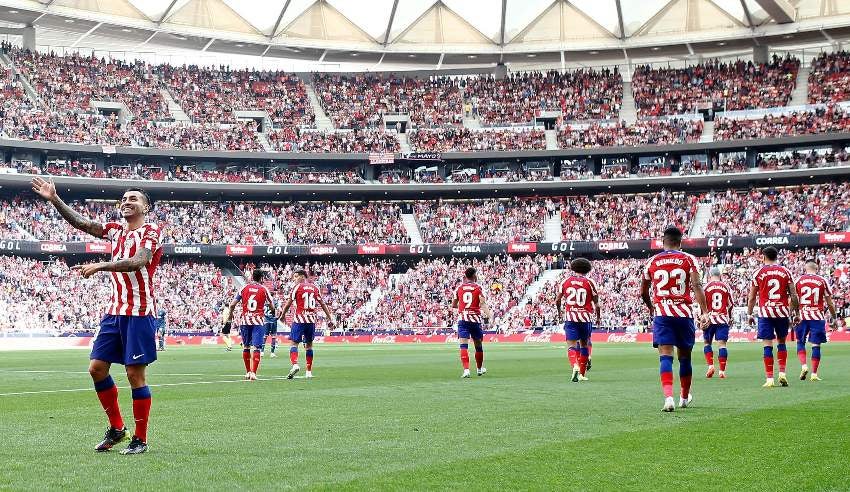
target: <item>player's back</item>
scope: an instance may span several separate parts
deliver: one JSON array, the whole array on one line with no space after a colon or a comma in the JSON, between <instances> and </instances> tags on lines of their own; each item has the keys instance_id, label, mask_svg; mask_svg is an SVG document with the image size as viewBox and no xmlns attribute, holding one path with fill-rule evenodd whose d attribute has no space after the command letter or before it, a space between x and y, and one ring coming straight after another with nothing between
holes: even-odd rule
<instances>
[{"instance_id":1,"label":"player's back","mask_svg":"<svg viewBox=\"0 0 850 492\"><path fill-rule=\"evenodd\" d=\"M250 283L243 287L240 293L240 298L242 310L241 324L246 325L262 326L264 324L265 312L265 306L269 298L269 292L264 286L258 283Z\"/></svg>"},{"instance_id":2,"label":"player's back","mask_svg":"<svg viewBox=\"0 0 850 492\"><path fill-rule=\"evenodd\" d=\"M691 281L694 275L698 275L698 263L694 256L678 250L667 250L653 256L645 265L643 278L651 282L653 302L656 316L684 317L693 318Z\"/></svg>"},{"instance_id":3,"label":"player's back","mask_svg":"<svg viewBox=\"0 0 850 492\"><path fill-rule=\"evenodd\" d=\"M563 296L565 307L564 313L566 321L575 322L587 323L592 321L596 308L594 300L597 294L597 288L594 282L590 279L582 275L570 275L561 285L561 293Z\"/></svg>"},{"instance_id":4,"label":"player's back","mask_svg":"<svg viewBox=\"0 0 850 492\"><path fill-rule=\"evenodd\" d=\"M795 286L799 301L800 318L803 320L825 320L824 312L826 304L825 300L827 296L831 294L828 282L825 278L819 275L806 273L798 278Z\"/></svg>"},{"instance_id":5,"label":"player's back","mask_svg":"<svg viewBox=\"0 0 850 492\"><path fill-rule=\"evenodd\" d=\"M296 323L316 323L316 312L320 295L319 288L314 284L306 281L298 284L292 291L291 298L295 306L295 314L293 320Z\"/></svg>"},{"instance_id":6,"label":"player's back","mask_svg":"<svg viewBox=\"0 0 850 492\"><path fill-rule=\"evenodd\" d=\"M783 266L776 264L769 264L761 267L753 278L752 285L757 288L758 295L759 315L764 318L785 318L790 316L790 298L788 293L789 287L793 282L793 277L790 271Z\"/></svg>"},{"instance_id":7,"label":"player's back","mask_svg":"<svg viewBox=\"0 0 850 492\"><path fill-rule=\"evenodd\" d=\"M481 300L483 296L483 288L478 284L474 282L465 281L460 284L456 290L456 296L460 318L461 320L476 323L481 323L482 319L481 314Z\"/></svg>"},{"instance_id":8,"label":"player's back","mask_svg":"<svg viewBox=\"0 0 850 492\"><path fill-rule=\"evenodd\" d=\"M721 281L711 281L705 286L704 290L709 311L709 324L716 325L728 324L730 321L729 312L733 305L733 301L731 295L731 291L727 284Z\"/></svg>"}]
</instances>

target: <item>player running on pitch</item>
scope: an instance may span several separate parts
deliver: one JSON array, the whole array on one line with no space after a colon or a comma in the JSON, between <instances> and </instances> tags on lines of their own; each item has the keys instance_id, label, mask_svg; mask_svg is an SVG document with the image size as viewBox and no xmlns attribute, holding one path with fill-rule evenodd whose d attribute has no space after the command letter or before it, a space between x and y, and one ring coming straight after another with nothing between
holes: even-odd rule
<instances>
[{"instance_id":1,"label":"player running on pitch","mask_svg":"<svg viewBox=\"0 0 850 492\"><path fill-rule=\"evenodd\" d=\"M309 280L307 273L303 270L299 270L293 273L293 279L296 283L289 299L279 315L279 319L285 319L286 314L294 302L295 306L295 314L290 330L290 358L292 366L287 376L291 380L300 370L298 363L298 347L301 342L305 345L306 365L306 372L305 377L309 379L313 377L312 370L314 353L313 348L313 343L315 336L315 325L317 321L316 313L317 307L321 307L326 316L328 326L332 328L335 323L328 307L322 298L318 287Z\"/></svg>"},{"instance_id":2,"label":"player running on pitch","mask_svg":"<svg viewBox=\"0 0 850 492\"><path fill-rule=\"evenodd\" d=\"M263 348L265 347L265 343L270 337L270 358L276 358L277 356L275 352L277 343L277 328L278 320L275 316L275 312L267 308L265 312L265 331L266 337L264 341ZM280 306L274 306L277 308Z\"/></svg>"},{"instance_id":3,"label":"player running on pitch","mask_svg":"<svg viewBox=\"0 0 850 492\"><path fill-rule=\"evenodd\" d=\"M714 355L712 345L713 340L717 341L719 348L718 360L719 364L719 378L724 379L728 356L727 345L729 334L729 325L733 305L730 289L726 283L722 281L720 269L715 267L710 270L709 281L704 290L709 310L708 315L708 325L703 329L704 353L707 366L706 378L712 378L715 372L714 361Z\"/></svg>"},{"instance_id":4,"label":"player running on pitch","mask_svg":"<svg viewBox=\"0 0 850 492\"><path fill-rule=\"evenodd\" d=\"M691 404L693 398L690 390L692 378L691 354L695 340L695 330L692 304L695 298L701 310L700 322L702 326L708 320L705 295L701 281L697 261L695 257L681 250L682 231L675 227L670 227L664 231L663 240L664 251L653 256L645 265L641 289L641 296L653 320L653 345L658 349L660 360L660 377L665 398L665 402L662 411L667 412L674 411L675 404L673 396L673 348L677 350L681 391L679 407L684 408Z\"/></svg>"},{"instance_id":5,"label":"player running on pitch","mask_svg":"<svg viewBox=\"0 0 850 492\"><path fill-rule=\"evenodd\" d=\"M475 357L478 376L483 376L487 371L483 364L483 337L482 322L486 319L491 319L490 311L483 294L483 289L477 282L477 272L475 268L470 267L465 270L465 280L457 287L452 302L452 309L456 309L458 313L458 321L457 326L461 360L463 369L462 378L470 378L468 344L471 337L475 348Z\"/></svg>"},{"instance_id":6,"label":"player running on pitch","mask_svg":"<svg viewBox=\"0 0 850 492\"><path fill-rule=\"evenodd\" d=\"M570 268L575 273L567 278L561 285L556 296L555 302L559 319L565 319L564 329L567 341L569 359L572 369L571 381L575 382L587 380L586 373L588 362L588 343L593 326L592 321L599 325L601 314L598 299L598 290L595 282L586 276L592 269L591 262L584 258L576 258L570 264ZM563 316L561 306L563 301L566 306Z\"/></svg>"},{"instance_id":7,"label":"player running on pitch","mask_svg":"<svg viewBox=\"0 0 850 492\"><path fill-rule=\"evenodd\" d=\"M83 217L66 204L58 195L53 182L37 177L31 183L34 192L52 204L63 218L76 229L111 242L111 261L73 266L86 279L99 272L110 272L112 296L107 313L102 319L92 346L89 369L99 399L109 421L109 426L102 441L96 446L95 451L106 451L127 438L127 431L118 404L118 389L109 372L112 363L123 364L131 387L135 428L131 442L120 454L140 454L147 450L147 431L151 402L151 392L146 382L146 366L156 360L156 332L153 315L157 310L154 288L154 276L162 254L159 225L144 221L152 205L149 197L142 189L130 188L122 196L119 208L124 223L113 222L101 223Z\"/></svg>"},{"instance_id":8,"label":"player running on pitch","mask_svg":"<svg viewBox=\"0 0 850 492\"><path fill-rule=\"evenodd\" d=\"M252 273L252 282L244 286L240 292L229 305L225 318L225 323L229 322L234 309L241 302L240 329L240 336L242 340L243 352L243 360L246 370L245 380L257 380L257 372L260 365L262 347L266 334L264 322L266 305L274 315L274 302L271 294L265 286L261 284L264 274L263 270L255 269Z\"/></svg>"},{"instance_id":9,"label":"player running on pitch","mask_svg":"<svg viewBox=\"0 0 850 492\"><path fill-rule=\"evenodd\" d=\"M796 290L799 300L800 323L795 329L797 341L797 353L802 367L800 376L800 380L805 380L809 370L806 359L806 339L812 344L812 366L811 381L821 381L817 374L821 358L821 344L827 342L824 312L825 305L829 309L832 320L832 330L837 329L837 314L830 287L826 279L818 274L819 266L816 259L808 259L805 264L805 273L799 277L796 283Z\"/></svg>"},{"instance_id":10,"label":"player running on pitch","mask_svg":"<svg viewBox=\"0 0 850 492\"><path fill-rule=\"evenodd\" d=\"M766 376L766 381L763 387L775 387L774 374L773 340L777 340L777 354L779 370L778 382L782 386L788 386L788 381L785 373L787 361L786 341L791 320L795 318L798 306L798 300L791 272L783 266L777 264L778 251L772 247L765 247L761 252L764 264L756 273L751 283L747 307L748 321L751 326L755 324L753 312L757 299L759 307L757 338L763 341L763 359Z\"/></svg>"}]
</instances>

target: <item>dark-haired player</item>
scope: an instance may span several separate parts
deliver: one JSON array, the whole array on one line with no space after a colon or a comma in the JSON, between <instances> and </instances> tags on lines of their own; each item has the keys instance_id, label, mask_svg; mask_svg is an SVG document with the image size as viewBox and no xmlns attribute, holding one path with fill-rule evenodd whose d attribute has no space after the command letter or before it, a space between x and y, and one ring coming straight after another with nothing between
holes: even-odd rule
<instances>
[{"instance_id":1,"label":"dark-haired player","mask_svg":"<svg viewBox=\"0 0 850 492\"><path fill-rule=\"evenodd\" d=\"M817 374L821 358L821 344L827 343L826 330L826 322L823 309L828 306L833 322L832 330L836 329L837 315L830 287L826 279L818 274L819 266L817 260L810 259L805 262L805 273L798 278L796 284L796 291L799 299L800 323L795 329L797 341L797 351L801 366L800 380L805 380L809 371L806 358L806 339L812 344L812 366L811 381L821 381Z\"/></svg>"},{"instance_id":2,"label":"dark-haired player","mask_svg":"<svg viewBox=\"0 0 850 492\"><path fill-rule=\"evenodd\" d=\"M714 357L712 345L713 340L717 341L719 348L718 360L719 364L719 376L722 380L726 376L725 372L728 358L727 345L729 334L729 325L733 304L731 296L731 291L727 284L722 281L720 269L715 267L709 272L709 282L704 288L706 300L709 310L708 315L709 319L708 324L703 330L704 348L705 359L708 366L706 374L706 378L712 378L715 372L714 363Z\"/></svg>"},{"instance_id":3,"label":"dark-haired player","mask_svg":"<svg viewBox=\"0 0 850 492\"><path fill-rule=\"evenodd\" d=\"M112 287L112 298L92 346L89 369L100 402L109 420L109 427L101 443L96 446L96 451L106 451L127 438L127 431L118 405L118 390L109 372L112 363L123 364L132 390L135 430L131 443L121 454L138 454L147 451L147 431L151 402L151 393L146 381L146 366L156 360L156 332L153 315L157 310L154 288L154 275L162 254L159 225L144 221L151 208L151 200L143 190L136 188L125 190L118 207L124 223L113 222L101 223L83 217L67 205L58 195L53 182L37 177L31 183L34 192L52 204L63 218L75 228L98 238L110 239L111 245L111 261L80 265L73 267L86 279L99 272L110 272Z\"/></svg>"},{"instance_id":4,"label":"dark-haired player","mask_svg":"<svg viewBox=\"0 0 850 492\"><path fill-rule=\"evenodd\" d=\"M460 348L460 356L463 369L462 378L470 378L468 344L471 337L475 348L475 358L478 376L483 376L487 371L483 364L483 338L482 321L492 318L483 293L483 289L477 282L477 272L475 268L470 267L465 270L464 281L457 287L451 305L458 313L457 329Z\"/></svg>"},{"instance_id":5,"label":"dark-haired player","mask_svg":"<svg viewBox=\"0 0 850 492\"><path fill-rule=\"evenodd\" d=\"M569 359L572 369L571 381L575 382L587 380L586 373L588 358L588 344L594 321L598 325L600 321L600 307L598 301L598 292L596 284L586 276L592 269L591 262L583 257L572 260L570 266L574 274L568 277L559 287L555 301L558 313L559 319L565 319L564 329L567 341ZM562 316L562 299L566 307ZM577 342L580 348L576 349Z\"/></svg>"},{"instance_id":6,"label":"dark-haired player","mask_svg":"<svg viewBox=\"0 0 850 492\"><path fill-rule=\"evenodd\" d=\"M757 300L759 307L757 338L763 341L763 358L766 376L766 381L763 387L775 387L774 374L773 339L777 340L777 354L779 370L778 382L782 386L788 386L788 381L785 373L787 361L786 339L791 321L796 315L798 300L791 271L777 263L778 251L772 247L765 247L761 252L764 265L757 272L752 280L748 300L747 312L749 324L754 325L753 311Z\"/></svg>"},{"instance_id":7,"label":"dark-haired player","mask_svg":"<svg viewBox=\"0 0 850 492\"><path fill-rule=\"evenodd\" d=\"M645 266L641 288L641 295L644 302L649 309L653 320L653 345L658 349L660 360L660 376L665 399L662 411L673 412L675 404L673 397L673 347L677 350L681 391L679 406L685 409L692 401L691 389L692 373L691 354L695 339L695 328L692 304L695 298L701 310L700 324L708 320L705 295L703 290L696 258L681 250L682 231L672 226L664 231L663 240L664 251L653 256Z\"/></svg>"},{"instance_id":8,"label":"dark-haired player","mask_svg":"<svg viewBox=\"0 0 850 492\"><path fill-rule=\"evenodd\" d=\"M335 323L329 309L321 296L319 288L310 281L305 270L299 270L293 273L293 279L296 283L278 319L285 319L286 314L294 302L295 306L295 314L290 330L290 358L292 366L287 376L291 380L300 370L298 363L298 346L302 342L305 346L306 364L306 378L312 378L313 353L313 343L315 336L315 325L317 321L316 312L320 306L326 316L328 326L333 327Z\"/></svg>"},{"instance_id":9,"label":"dark-haired player","mask_svg":"<svg viewBox=\"0 0 850 492\"><path fill-rule=\"evenodd\" d=\"M265 322L266 340L270 339L270 355L272 359L277 357L276 351L277 339L277 326L278 320L272 310L267 307L265 314Z\"/></svg>"},{"instance_id":10,"label":"dark-haired player","mask_svg":"<svg viewBox=\"0 0 850 492\"><path fill-rule=\"evenodd\" d=\"M252 282L244 286L240 292L229 305L225 318L225 322L229 322L235 306L241 303L240 322L240 336L242 340L243 352L243 360L246 370L245 380L257 380L257 372L260 365L262 348L266 333L264 321L266 306L274 313L274 302L271 294L261 282L265 273L258 268L252 271Z\"/></svg>"}]
</instances>

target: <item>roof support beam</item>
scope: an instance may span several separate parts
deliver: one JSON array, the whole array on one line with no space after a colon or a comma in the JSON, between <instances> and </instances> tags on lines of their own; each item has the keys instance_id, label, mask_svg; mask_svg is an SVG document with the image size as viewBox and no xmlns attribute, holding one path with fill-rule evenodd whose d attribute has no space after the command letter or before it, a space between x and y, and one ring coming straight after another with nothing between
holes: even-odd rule
<instances>
[{"instance_id":1,"label":"roof support beam","mask_svg":"<svg viewBox=\"0 0 850 492\"><path fill-rule=\"evenodd\" d=\"M318 63L323 63L326 56L328 52L328 50L324 50L322 53L322 54L318 60Z\"/></svg>"},{"instance_id":2,"label":"roof support beam","mask_svg":"<svg viewBox=\"0 0 850 492\"><path fill-rule=\"evenodd\" d=\"M620 32L619 36L621 40L625 39L625 33L623 17L622 10L621 0L616 0L616 7L618 18Z\"/></svg>"},{"instance_id":3,"label":"roof support beam","mask_svg":"<svg viewBox=\"0 0 850 492\"><path fill-rule=\"evenodd\" d=\"M209 47L216 41L216 38L211 38L205 45L201 51L202 52L206 52Z\"/></svg>"},{"instance_id":4,"label":"roof support beam","mask_svg":"<svg viewBox=\"0 0 850 492\"><path fill-rule=\"evenodd\" d=\"M501 22L500 27L500 43L499 41L500 46L505 46L505 38L506 16L506 12L507 0L502 0Z\"/></svg>"},{"instance_id":5,"label":"roof support beam","mask_svg":"<svg viewBox=\"0 0 850 492\"><path fill-rule=\"evenodd\" d=\"M160 18L157 22L158 25L165 21L170 13L177 2L177 0L172 0L169 5Z\"/></svg>"},{"instance_id":6,"label":"roof support beam","mask_svg":"<svg viewBox=\"0 0 850 492\"><path fill-rule=\"evenodd\" d=\"M740 0L741 5L745 14L745 19L746 17L748 27L752 28L755 26L754 25L751 14L745 0Z\"/></svg>"},{"instance_id":7,"label":"roof support beam","mask_svg":"<svg viewBox=\"0 0 850 492\"><path fill-rule=\"evenodd\" d=\"M78 37L71 46L71 47L75 47L87 37L101 26L103 25L103 22L99 22L85 33Z\"/></svg>"},{"instance_id":8,"label":"roof support beam","mask_svg":"<svg viewBox=\"0 0 850 492\"><path fill-rule=\"evenodd\" d=\"M822 28L819 30L826 40L832 44L836 43L835 39Z\"/></svg>"},{"instance_id":9,"label":"roof support beam","mask_svg":"<svg viewBox=\"0 0 850 492\"><path fill-rule=\"evenodd\" d=\"M286 1L280 12L272 30L269 34L269 38L271 39L275 36L282 21L283 17L289 6L292 0L286 0Z\"/></svg>"},{"instance_id":10,"label":"roof support beam","mask_svg":"<svg viewBox=\"0 0 850 492\"><path fill-rule=\"evenodd\" d=\"M382 43L385 47L388 44L392 26L393 25L395 16L399 2L399 0L394 0L393 4L386 29Z\"/></svg>"},{"instance_id":11,"label":"roof support beam","mask_svg":"<svg viewBox=\"0 0 850 492\"><path fill-rule=\"evenodd\" d=\"M795 8L786 0L755 0L776 22L780 24L793 22L795 19Z\"/></svg>"},{"instance_id":12,"label":"roof support beam","mask_svg":"<svg viewBox=\"0 0 850 492\"><path fill-rule=\"evenodd\" d=\"M136 50L137 49L145 45L153 39L159 31L154 31L146 40L136 46Z\"/></svg>"},{"instance_id":13,"label":"roof support beam","mask_svg":"<svg viewBox=\"0 0 850 492\"><path fill-rule=\"evenodd\" d=\"M440 70L442 66L445 55L445 53L441 53L437 66L437 70Z\"/></svg>"},{"instance_id":14,"label":"roof support beam","mask_svg":"<svg viewBox=\"0 0 850 492\"><path fill-rule=\"evenodd\" d=\"M685 44L688 50L690 55L695 55L695 53L691 44L686 42Z\"/></svg>"},{"instance_id":15,"label":"roof support beam","mask_svg":"<svg viewBox=\"0 0 850 492\"><path fill-rule=\"evenodd\" d=\"M270 50L272 46L270 43L265 49L261 55L259 56L264 57L265 57L269 50Z\"/></svg>"}]
</instances>

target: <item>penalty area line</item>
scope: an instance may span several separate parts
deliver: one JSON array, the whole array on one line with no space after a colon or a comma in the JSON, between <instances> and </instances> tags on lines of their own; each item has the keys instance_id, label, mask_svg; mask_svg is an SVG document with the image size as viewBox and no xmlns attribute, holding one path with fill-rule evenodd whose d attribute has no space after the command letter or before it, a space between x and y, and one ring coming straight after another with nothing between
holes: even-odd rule
<instances>
[{"instance_id":1,"label":"penalty area line","mask_svg":"<svg viewBox=\"0 0 850 492\"><path fill-rule=\"evenodd\" d=\"M150 384L148 386L153 388L162 387L186 386L197 385L222 384L235 383L249 383L254 381L247 381L242 378L237 380L196 381ZM47 390L14 392L0 393L0 397L33 395L46 394L51 394L75 392L93 391L93 387L85 388ZM286 375L281 377L259 378L255 381L270 381L287 380ZM127 390L131 388L128 386L120 386L118 389Z\"/></svg>"}]
</instances>

